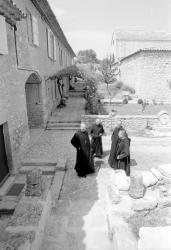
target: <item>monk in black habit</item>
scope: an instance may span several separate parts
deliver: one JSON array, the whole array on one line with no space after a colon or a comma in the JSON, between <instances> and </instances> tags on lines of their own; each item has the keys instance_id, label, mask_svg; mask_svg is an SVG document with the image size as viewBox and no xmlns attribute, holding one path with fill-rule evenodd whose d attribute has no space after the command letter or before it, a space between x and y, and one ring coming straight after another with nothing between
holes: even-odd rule
<instances>
[{"instance_id":1,"label":"monk in black habit","mask_svg":"<svg viewBox=\"0 0 171 250\"><path fill-rule=\"evenodd\" d=\"M120 130L118 135L119 137L119 142L117 146L116 154L117 162L117 169L123 169L126 173L127 176L130 176L130 139L129 139L127 134L125 130Z\"/></svg>"},{"instance_id":2,"label":"monk in black habit","mask_svg":"<svg viewBox=\"0 0 171 250\"><path fill-rule=\"evenodd\" d=\"M71 140L71 144L75 147L77 151L76 160L75 169L79 177L86 177L87 174L90 174L95 172L94 164L93 159L91 152L90 142L89 138L88 133L86 130L86 128L85 124L82 123L79 130L76 132Z\"/></svg>"},{"instance_id":3,"label":"monk in black habit","mask_svg":"<svg viewBox=\"0 0 171 250\"><path fill-rule=\"evenodd\" d=\"M122 122L120 121L118 121L116 126L113 132L111 139L112 143L111 146L110 155L108 161L108 162L110 166L111 167L115 169L117 168L117 162L116 155L116 151L119 140L118 134L121 129L123 129L122 124Z\"/></svg>"},{"instance_id":4,"label":"monk in black habit","mask_svg":"<svg viewBox=\"0 0 171 250\"><path fill-rule=\"evenodd\" d=\"M103 133L104 135L104 129L102 123L101 125L99 118L98 120L97 118L95 123L91 128L90 135L91 133L92 138L91 142L92 154L96 154L94 155L100 158L101 158L103 154L102 137Z\"/></svg>"}]
</instances>

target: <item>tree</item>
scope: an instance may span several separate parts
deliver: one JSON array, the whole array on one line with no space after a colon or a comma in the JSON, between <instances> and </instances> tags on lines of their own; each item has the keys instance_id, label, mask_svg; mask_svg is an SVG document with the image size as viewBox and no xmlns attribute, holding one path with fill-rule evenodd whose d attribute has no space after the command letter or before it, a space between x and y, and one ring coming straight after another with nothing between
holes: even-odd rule
<instances>
[{"instance_id":1,"label":"tree","mask_svg":"<svg viewBox=\"0 0 171 250\"><path fill-rule=\"evenodd\" d=\"M103 76L104 81L107 85L108 88L108 84L114 83L116 81L116 77L117 73L116 71L117 69L115 63L115 58L112 56L111 56L104 58L101 62L101 69Z\"/></svg>"},{"instance_id":2,"label":"tree","mask_svg":"<svg viewBox=\"0 0 171 250\"><path fill-rule=\"evenodd\" d=\"M85 63L83 64L90 63L99 63L99 59L98 61L96 53L95 51L91 49L86 49L88 50L80 50L77 54L77 59L79 63Z\"/></svg>"}]
</instances>

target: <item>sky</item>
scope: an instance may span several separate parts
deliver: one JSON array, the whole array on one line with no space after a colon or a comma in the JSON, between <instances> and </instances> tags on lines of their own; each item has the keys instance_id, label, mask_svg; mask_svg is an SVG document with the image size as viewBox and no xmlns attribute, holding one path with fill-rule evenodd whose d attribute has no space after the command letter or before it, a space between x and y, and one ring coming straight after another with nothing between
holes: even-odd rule
<instances>
[{"instance_id":1,"label":"sky","mask_svg":"<svg viewBox=\"0 0 171 250\"><path fill-rule=\"evenodd\" d=\"M171 0L48 0L57 19L75 53L76 53L80 50L91 49L95 50L99 59L103 58L109 54L111 50L111 40L113 31L117 29L126 30L158 30L171 32Z\"/></svg>"}]
</instances>

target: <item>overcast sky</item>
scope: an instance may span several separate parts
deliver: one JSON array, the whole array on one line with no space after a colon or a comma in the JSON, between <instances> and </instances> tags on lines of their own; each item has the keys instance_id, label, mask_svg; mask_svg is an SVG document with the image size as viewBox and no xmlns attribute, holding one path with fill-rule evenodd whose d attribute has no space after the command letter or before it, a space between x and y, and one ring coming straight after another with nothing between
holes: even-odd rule
<instances>
[{"instance_id":1,"label":"overcast sky","mask_svg":"<svg viewBox=\"0 0 171 250\"><path fill-rule=\"evenodd\" d=\"M112 33L115 29L152 30L156 30L171 31L171 0L48 0L70 44L76 53L80 50L85 49L94 49L96 52L99 58L104 58L109 52Z\"/></svg>"}]
</instances>

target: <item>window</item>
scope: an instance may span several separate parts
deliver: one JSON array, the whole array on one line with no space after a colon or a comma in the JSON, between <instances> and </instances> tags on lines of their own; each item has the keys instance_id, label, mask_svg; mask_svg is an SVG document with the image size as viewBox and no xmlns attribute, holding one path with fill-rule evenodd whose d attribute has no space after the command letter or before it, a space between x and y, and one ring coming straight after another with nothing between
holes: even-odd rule
<instances>
[{"instance_id":1,"label":"window","mask_svg":"<svg viewBox=\"0 0 171 250\"><path fill-rule=\"evenodd\" d=\"M39 46L39 33L38 26L38 22L37 17L36 19L33 15L32 17L32 22L33 36L33 44L37 46Z\"/></svg>"},{"instance_id":2,"label":"window","mask_svg":"<svg viewBox=\"0 0 171 250\"><path fill-rule=\"evenodd\" d=\"M7 35L6 26L5 17L0 15L0 54L8 54L8 48L7 39Z\"/></svg>"},{"instance_id":3,"label":"window","mask_svg":"<svg viewBox=\"0 0 171 250\"><path fill-rule=\"evenodd\" d=\"M56 61L57 60L57 56L56 45L57 47L56 43L56 39L55 36L54 36L52 31L49 29L47 29L47 35L48 51L48 55L52 60Z\"/></svg>"},{"instance_id":4,"label":"window","mask_svg":"<svg viewBox=\"0 0 171 250\"><path fill-rule=\"evenodd\" d=\"M26 13L27 11L27 31L28 39L29 43L33 44L37 46L39 46L39 36L38 23L38 19L34 16L32 16L30 12L27 9Z\"/></svg>"}]
</instances>

